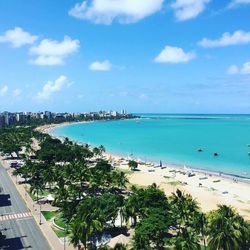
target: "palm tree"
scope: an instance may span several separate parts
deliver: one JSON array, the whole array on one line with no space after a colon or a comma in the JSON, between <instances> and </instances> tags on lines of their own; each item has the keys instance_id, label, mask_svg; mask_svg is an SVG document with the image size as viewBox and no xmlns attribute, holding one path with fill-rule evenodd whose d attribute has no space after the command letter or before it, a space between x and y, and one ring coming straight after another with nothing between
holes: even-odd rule
<instances>
[{"instance_id":1,"label":"palm tree","mask_svg":"<svg viewBox=\"0 0 250 250\"><path fill-rule=\"evenodd\" d=\"M125 173L124 172L116 171L112 171L110 174L110 178L106 178L108 179L106 181L108 182L107 185L112 187L113 189L117 188L118 189L126 188L128 181L128 180Z\"/></svg>"},{"instance_id":2,"label":"palm tree","mask_svg":"<svg viewBox=\"0 0 250 250\"><path fill-rule=\"evenodd\" d=\"M114 250L127 250L128 249L127 246L121 243L117 243L113 249Z\"/></svg>"},{"instance_id":3,"label":"palm tree","mask_svg":"<svg viewBox=\"0 0 250 250\"><path fill-rule=\"evenodd\" d=\"M242 249L243 230L244 224L242 224L243 220L235 211L232 207L224 205L219 205L217 210L211 212L208 230L208 248L213 249L219 250L220 249L227 250Z\"/></svg>"},{"instance_id":4,"label":"palm tree","mask_svg":"<svg viewBox=\"0 0 250 250\"><path fill-rule=\"evenodd\" d=\"M173 238L173 243L177 249L199 249L199 245L198 243L200 239L201 231L198 225L198 218L201 217L197 201L193 199L191 195L182 193L179 189L170 197L170 202L172 210L172 216L174 220L174 226L176 229L176 237ZM192 248L184 248L188 246Z\"/></svg>"},{"instance_id":5,"label":"palm tree","mask_svg":"<svg viewBox=\"0 0 250 250\"><path fill-rule=\"evenodd\" d=\"M106 150L104 146L102 144L99 148L101 155L104 153L105 153Z\"/></svg>"},{"instance_id":6,"label":"palm tree","mask_svg":"<svg viewBox=\"0 0 250 250\"><path fill-rule=\"evenodd\" d=\"M36 194L37 200L38 202L38 198L39 192L41 193L43 192L45 187L41 179L36 179L31 182L30 191L31 193Z\"/></svg>"},{"instance_id":7,"label":"palm tree","mask_svg":"<svg viewBox=\"0 0 250 250\"><path fill-rule=\"evenodd\" d=\"M132 160L130 160L128 164L129 168L133 171L135 171L138 167L138 163L136 161Z\"/></svg>"},{"instance_id":8,"label":"palm tree","mask_svg":"<svg viewBox=\"0 0 250 250\"><path fill-rule=\"evenodd\" d=\"M44 168L41 172L41 176L44 182L45 186L48 184L50 190L55 179L54 168L54 166L52 165L47 165L45 170Z\"/></svg>"},{"instance_id":9,"label":"palm tree","mask_svg":"<svg viewBox=\"0 0 250 250\"><path fill-rule=\"evenodd\" d=\"M195 226L197 230L198 231L199 231L203 240L204 249L206 250L207 245L206 241L207 231L207 218L205 214L203 213L201 213L197 215L197 219L195 224L196 224Z\"/></svg>"},{"instance_id":10,"label":"palm tree","mask_svg":"<svg viewBox=\"0 0 250 250\"><path fill-rule=\"evenodd\" d=\"M69 225L69 229L70 233L69 236L71 244L73 244L74 247L78 247L78 249L81 249L81 243L80 245L81 239L81 233L82 235L81 228L82 228L81 225L81 221L80 221L76 218L72 219Z\"/></svg>"}]
</instances>

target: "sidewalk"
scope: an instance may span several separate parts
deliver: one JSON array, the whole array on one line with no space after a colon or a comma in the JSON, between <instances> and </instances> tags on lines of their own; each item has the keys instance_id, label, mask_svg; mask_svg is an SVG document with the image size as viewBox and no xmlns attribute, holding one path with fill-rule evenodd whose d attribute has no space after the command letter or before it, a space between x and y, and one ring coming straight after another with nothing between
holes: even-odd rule
<instances>
[{"instance_id":1,"label":"sidewalk","mask_svg":"<svg viewBox=\"0 0 250 250\"><path fill-rule=\"evenodd\" d=\"M61 249L71 250L75 249L72 245L68 245L67 242L65 248L64 247L64 241L63 239L59 239L51 227L49 221L48 223L42 214L40 214L40 209L42 210L43 205L42 204L40 208L40 205L33 201L29 195L26 191L24 187L24 185L20 185L16 183L16 177L12 175L13 169L10 168L8 162L0 158L0 162L7 172L16 188L28 207L32 214L37 224L46 238L48 242L53 250L63 250ZM41 226L40 223L40 215L41 217Z\"/></svg>"}]
</instances>

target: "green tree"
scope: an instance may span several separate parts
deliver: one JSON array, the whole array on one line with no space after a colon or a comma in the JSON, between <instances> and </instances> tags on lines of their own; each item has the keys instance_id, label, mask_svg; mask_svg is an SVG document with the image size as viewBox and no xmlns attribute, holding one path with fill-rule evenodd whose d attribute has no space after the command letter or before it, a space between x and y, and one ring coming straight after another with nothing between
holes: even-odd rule
<instances>
[{"instance_id":1,"label":"green tree","mask_svg":"<svg viewBox=\"0 0 250 250\"><path fill-rule=\"evenodd\" d=\"M45 187L42 180L40 178L36 178L38 179L34 179L31 183L30 190L31 193L36 194L37 200L38 202L39 192L42 193L44 191Z\"/></svg>"},{"instance_id":2,"label":"green tree","mask_svg":"<svg viewBox=\"0 0 250 250\"><path fill-rule=\"evenodd\" d=\"M234 250L235 249L245 249L247 242L246 237L248 237L247 233L247 225L244 220L232 207L224 205L219 205L217 210L211 212L209 216L208 235L208 245L210 249ZM250 239L248 238L248 243Z\"/></svg>"},{"instance_id":3,"label":"green tree","mask_svg":"<svg viewBox=\"0 0 250 250\"><path fill-rule=\"evenodd\" d=\"M138 168L138 163L136 161L132 160L130 160L128 164L129 168L134 171Z\"/></svg>"},{"instance_id":4,"label":"green tree","mask_svg":"<svg viewBox=\"0 0 250 250\"><path fill-rule=\"evenodd\" d=\"M69 230L70 234L69 235L70 243L74 245L72 246L79 248L77 249L81 249L81 244L82 232L82 228L83 226L81 224L82 222L76 218L72 220L71 221L69 225Z\"/></svg>"},{"instance_id":5,"label":"green tree","mask_svg":"<svg viewBox=\"0 0 250 250\"><path fill-rule=\"evenodd\" d=\"M164 249L165 243L165 238L170 226L171 222L170 218L169 220L169 215L165 209L159 208L150 208L148 211L148 215L139 222L135 228L135 235L133 241L133 246L135 250L148 249L155 249L159 250Z\"/></svg>"},{"instance_id":6,"label":"green tree","mask_svg":"<svg viewBox=\"0 0 250 250\"><path fill-rule=\"evenodd\" d=\"M179 250L183 249L200 249L199 243L202 237L201 231L202 231L198 223L200 218L201 214L197 201L193 199L191 195L182 193L180 190L177 190L175 194L174 192L170 198L169 197L173 221L173 226L175 229L175 236L171 239L171 243L175 246L175 248Z\"/></svg>"}]
</instances>

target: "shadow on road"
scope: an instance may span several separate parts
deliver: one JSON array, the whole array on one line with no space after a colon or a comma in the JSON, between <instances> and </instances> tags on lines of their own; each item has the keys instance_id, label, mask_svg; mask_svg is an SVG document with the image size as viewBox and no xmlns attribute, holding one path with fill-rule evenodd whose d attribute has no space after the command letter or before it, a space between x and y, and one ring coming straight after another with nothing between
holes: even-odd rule
<instances>
[{"instance_id":1,"label":"shadow on road","mask_svg":"<svg viewBox=\"0 0 250 250\"><path fill-rule=\"evenodd\" d=\"M10 195L8 194L1 194L0 197L0 207L11 206Z\"/></svg>"},{"instance_id":2,"label":"shadow on road","mask_svg":"<svg viewBox=\"0 0 250 250\"><path fill-rule=\"evenodd\" d=\"M31 246L26 247L22 245L24 244L22 243L21 238L23 237L18 237L14 238L4 239L0 240L0 249L9 250L18 250L31 248Z\"/></svg>"}]
</instances>

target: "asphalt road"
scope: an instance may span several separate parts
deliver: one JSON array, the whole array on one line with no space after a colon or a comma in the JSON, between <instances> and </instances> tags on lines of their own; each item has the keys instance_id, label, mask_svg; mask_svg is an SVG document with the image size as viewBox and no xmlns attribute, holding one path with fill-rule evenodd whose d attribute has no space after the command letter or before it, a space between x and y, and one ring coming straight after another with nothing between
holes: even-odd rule
<instances>
[{"instance_id":1,"label":"asphalt road","mask_svg":"<svg viewBox=\"0 0 250 250\"><path fill-rule=\"evenodd\" d=\"M44 250L49 250L51 249L46 239L40 230L32 216L28 218L23 218L12 220L0 221L0 229L7 238L4 240L0 241L0 249L17 250L25 249ZM2 187L0 194L0 215L20 213L26 212L30 212L29 211L24 202L10 178L7 173L5 169L0 165L0 187Z\"/></svg>"}]
</instances>

